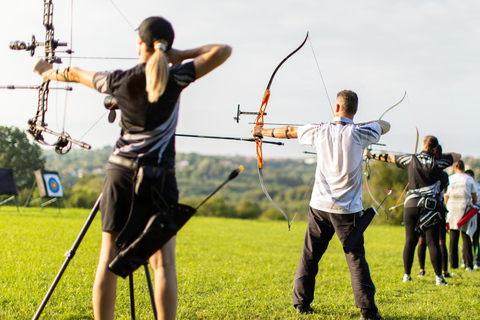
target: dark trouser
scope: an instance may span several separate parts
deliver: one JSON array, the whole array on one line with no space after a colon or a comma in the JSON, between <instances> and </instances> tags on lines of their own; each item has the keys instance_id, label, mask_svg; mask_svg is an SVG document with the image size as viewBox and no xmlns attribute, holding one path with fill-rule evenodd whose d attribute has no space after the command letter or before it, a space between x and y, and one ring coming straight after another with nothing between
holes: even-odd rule
<instances>
[{"instance_id":1,"label":"dark trouser","mask_svg":"<svg viewBox=\"0 0 480 320\"><path fill-rule=\"evenodd\" d=\"M469 235L465 232L458 230L450 230L450 251L451 255L450 258L451 268L453 269L458 268L458 259L459 261L458 246L460 234L462 234L463 250L463 256L465 260L465 266L473 269L473 262L472 243Z\"/></svg>"},{"instance_id":2,"label":"dark trouser","mask_svg":"<svg viewBox=\"0 0 480 320\"><path fill-rule=\"evenodd\" d=\"M294 282L293 299L293 305L309 306L314 299L315 279L318 272L318 263L325 252L332 237L336 232L339 240L343 243L355 224L355 220L360 217L359 213L353 214L334 214L310 208L308 219L308 223L302 253ZM364 242L362 237L356 246L349 252L345 254L351 275L351 283L355 300L355 305L359 308L372 310L376 312L377 308L374 301L375 291L375 287L371 279L368 263L365 258Z\"/></svg>"},{"instance_id":3,"label":"dark trouser","mask_svg":"<svg viewBox=\"0 0 480 320\"><path fill-rule=\"evenodd\" d=\"M473 243L473 254L474 262L476 261L478 264L480 261L480 250L479 246L480 226L480 213L478 213L476 217L477 219L477 229L473 236L472 245Z\"/></svg>"},{"instance_id":4,"label":"dark trouser","mask_svg":"<svg viewBox=\"0 0 480 320\"><path fill-rule=\"evenodd\" d=\"M442 260L442 270L447 273L448 269L448 252L446 244L446 222L443 216L439 223L440 225L440 236L439 243L441 252ZM423 271L425 268L426 253L427 245L425 235L422 235L419 239L417 250L417 254L419 262L419 268Z\"/></svg>"},{"instance_id":5,"label":"dark trouser","mask_svg":"<svg viewBox=\"0 0 480 320\"><path fill-rule=\"evenodd\" d=\"M404 209L405 239L405 244L403 253L404 269L404 274L411 274L412 267L415 253L415 249L418 243L419 238L414 229L420 217L421 208L413 207L408 207ZM425 238L429 250L430 258L435 274L438 276L442 275L442 257L439 243L440 225L438 222L437 224L430 228L425 233Z\"/></svg>"}]
</instances>

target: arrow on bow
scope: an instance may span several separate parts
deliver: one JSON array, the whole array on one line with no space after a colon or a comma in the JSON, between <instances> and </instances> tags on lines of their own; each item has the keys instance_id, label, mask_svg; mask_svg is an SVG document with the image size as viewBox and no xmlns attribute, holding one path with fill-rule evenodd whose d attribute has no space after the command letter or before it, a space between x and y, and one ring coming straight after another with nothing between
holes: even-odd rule
<instances>
[{"instance_id":1,"label":"arrow on bow","mask_svg":"<svg viewBox=\"0 0 480 320\"><path fill-rule=\"evenodd\" d=\"M38 104L36 113L34 117L28 121L29 128L25 132L28 136L32 137L35 141L43 145L54 146L55 150L58 154L65 154L69 152L74 144L86 149L91 149L90 145L84 142L78 140L72 139L68 133L64 130L60 133L50 130L46 121L46 113L48 110L48 101L50 80L44 80L42 84L38 87ZM25 42L17 41L10 42L10 48L13 50L22 50L29 51L32 57L35 55L36 48L43 45L45 49L45 60L50 63L62 63L61 59L56 56L56 48L61 46L66 48L67 44L54 39L53 15L54 7L52 0L44 0L44 5L43 24L46 30L45 37L45 42L38 42L33 35L31 43L27 44ZM47 133L59 138L56 142L52 144L46 142L42 133ZM65 50L64 52L71 54L73 50Z\"/></svg>"},{"instance_id":2,"label":"arrow on bow","mask_svg":"<svg viewBox=\"0 0 480 320\"><path fill-rule=\"evenodd\" d=\"M208 139L223 140L230 140L248 142L256 142L256 139L252 138L233 137L223 136L202 135L194 134L187 134L175 133L175 136L179 137L196 138ZM116 118L116 111L121 110L118 106L117 100L112 96L106 96L104 100L104 105L109 113L108 118L108 123L113 123ZM267 144L272 144L282 146L285 144L283 142L273 141L263 141Z\"/></svg>"},{"instance_id":3,"label":"arrow on bow","mask_svg":"<svg viewBox=\"0 0 480 320\"><path fill-rule=\"evenodd\" d=\"M302 43L293 51L284 58L277 66L274 70L267 85L257 117L255 121L255 125L259 127L263 127L264 123L264 118L270 95L271 94L270 89L274 78L277 72L280 68L286 61L303 47L306 42L308 38L308 31L306 36ZM260 183L264 192L266 196L273 205L282 213L286 220L288 225L288 229L290 230L290 221L288 217L284 211L278 206L269 194L267 190L265 185L262 171L264 167L263 155L263 151L262 147L263 143L263 138L256 138L256 152L257 156L258 172Z\"/></svg>"}]
</instances>

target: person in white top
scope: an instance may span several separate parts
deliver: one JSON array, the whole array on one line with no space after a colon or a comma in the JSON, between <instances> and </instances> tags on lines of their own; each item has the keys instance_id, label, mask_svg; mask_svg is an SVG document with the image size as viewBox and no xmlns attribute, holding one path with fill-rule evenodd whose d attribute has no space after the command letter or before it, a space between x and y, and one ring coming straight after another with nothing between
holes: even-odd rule
<instances>
[{"instance_id":1,"label":"person in white top","mask_svg":"<svg viewBox=\"0 0 480 320\"><path fill-rule=\"evenodd\" d=\"M476 219L476 229L473 234L472 236L473 258L474 270L478 270L480 267L480 250L479 246L480 228L480 211L479 211L476 216L471 219ZM480 189L480 185L479 181L476 182L477 194L477 201L474 205L478 208L480 208L480 197L478 196L478 192ZM464 172L469 175L474 179L475 179L475 174L473 170L469 169Z\"/></svg>"},{"instance_id":2,"label":"person in white top","mask_svg":"<svg viewBox=\"0 0 480 320\"><path fill-rule=\"evenodd\" d=\"M454 269L458 268L458 245L460 232L462 234L463 248L463 256L465 260L466 270L469 271L473 270L473 260L472 243L470 237L467 233L467 224L466 224L459 228L457 224L463 217L466 209L468 205L474 205L477 201L477 192L475 179L465 173L465 166L463 161L459 160L454 166L454 174L449 177L450 184L445 195L445 202L448 210L447 219L450 230L450 260L451 268Z\"/></svg>"},{"instance_id":3,"label":"person in white top","mask_svg":"<svg viewBox=\"0 0 480 320\"><path fill-rule=\"evenodd\" d=\"M299 313L309 314L314 312L310 305L314 299L315 279L318 272L318 264L335 232L343 244L358 220L362 209L362 188L363 178L362 165L364 149L369 145L379 141L381 135L389 132L390 124L382 119L356 125L353 120L358 108L358 97L354 91L344 90L337 94L333 121L295 127L291 126L269 129L254 127L251 131L255 137L298 138L299 144L314 146L317 151L317 166L315 176L315 182L311 197L307 228L302 253L294 282L293 304ZM363 236L350 251L344 253L351 273L351 280L356 306L361 309L361 319L382 319L374 300L375 287L370 276L369 266L366 260Z\"/></svg>"}]
</instances>

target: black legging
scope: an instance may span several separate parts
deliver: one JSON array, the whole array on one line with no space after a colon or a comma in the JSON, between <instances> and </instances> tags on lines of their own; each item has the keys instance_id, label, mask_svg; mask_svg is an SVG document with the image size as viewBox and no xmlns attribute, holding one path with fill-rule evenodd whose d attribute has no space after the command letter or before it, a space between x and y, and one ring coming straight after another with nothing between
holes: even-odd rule
<instances>
[{"instance_id":1,"label":"black legging","mask_svg":"<svg viewBox=\"0 0 480 320\"><path fill-rule=\"evenodd\" d=\"M464 257L466 267L473 269L473 262L472 243L470 237L466 232L458 230L454 230L450 229L450 251L451 255L450 258L451 268L454 269L458 268L458 263L459 259L458 248L460 233L462 237L463 247L462 251L463 253L463 259Z\"/></svg>"},{"instance_id":2,"label":"black legging","mask_svg":"<svg viewBox=\"0 0 480 320\"><path fill-rule=\"evenodd\" d=\"M444 273L448 273L448 252L446 244L446 236L447 232L446 227L445 215L443 215L439 223L440 225L440 238L439 242L442 258L442 269ZM419 262L419 266L420 270L424 270L425 268L426 253L427 245L425 235L422 235L419 239L417 250L417 254Z\"/></svg>"},{"instance_id":3,"label":"black legging","mask_svg":"<svg viewBox=\"0 0 480 320\"><path fill-rule=\"evenodd\" d=\"M418 243L418 237L414 230L417 223L420 217L421 208L415 207L406 207L404 210L405 240L405 244L403 253L404 269L405 274L411 274L412 267L415 253L415 249ZM442 257L439 243L440 225L438 223L426 231L425 236L430 255L430 259L436 275L441 277L442 273Z\"/></svg>"}]
</instances>

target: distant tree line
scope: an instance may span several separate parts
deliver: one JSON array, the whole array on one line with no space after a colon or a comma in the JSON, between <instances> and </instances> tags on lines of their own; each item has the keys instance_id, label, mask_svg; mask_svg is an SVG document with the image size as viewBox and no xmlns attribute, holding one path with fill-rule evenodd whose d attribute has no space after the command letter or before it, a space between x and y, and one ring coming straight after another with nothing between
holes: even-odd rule
<instances>
[{"instance_id":1,"label":"distant tree line","mask_svg":"<svg viewBox=\"0 0 480 320\"><path fill-rule=\"evenodd\" d=\"M28 139L23 131L15 127L10 127L0 126L0 168L11 168L13 171L17 189L22 198L26 198L26 194L35 181L34 170L45 169L46 161L43 155L40 145L31 143Z\"/></svg>"},{"instance_id":2,"label":"distant tree line","mask_svg":"<svg viewBox=\"0 0 480 320\"><path fill-rule=\"evenodd\" d=\"M251 157L240 157L207 156L191 153L186 154L177 154L176 172L180 194L180 201L195 207L222 182L227 178L231 171L242 165L246 168L237 178L229 183L216 195L200 208L198 215L247 219L284 219L283 215L273 206L263 193L258 176L256 159ZM89 151L77 148L62 156L49 149L43 149L37 144L29 141L19 128L0 127L0 168L13 168L19 194L19 202L23 203L35 183L33 171L40 169L59 172L65 195L61 200L61 206L68 207L91 208L101 191L107 160L112 150L110 146ZM265 159L266 164L263 172L265 185L270 195L292 220L304 220L307 216L315 166L305 159ZM379 211L380 217L375 219L375 223L399 224L403 219L403 208L404 190L407 184L407 173L394 165L376 161L371 161L365 176L368 180L368 185L364 181L363 199L364 207L377 206L368 191L368 186L376 201L382 201L390 188L394 188L393 193L387 198ZM463 159L480 179L480 159L467 157ZM38 188L34 189L33 197L38 196ZM397 205L397 209L389 210Z\"/></svg>"}]
</instances>

